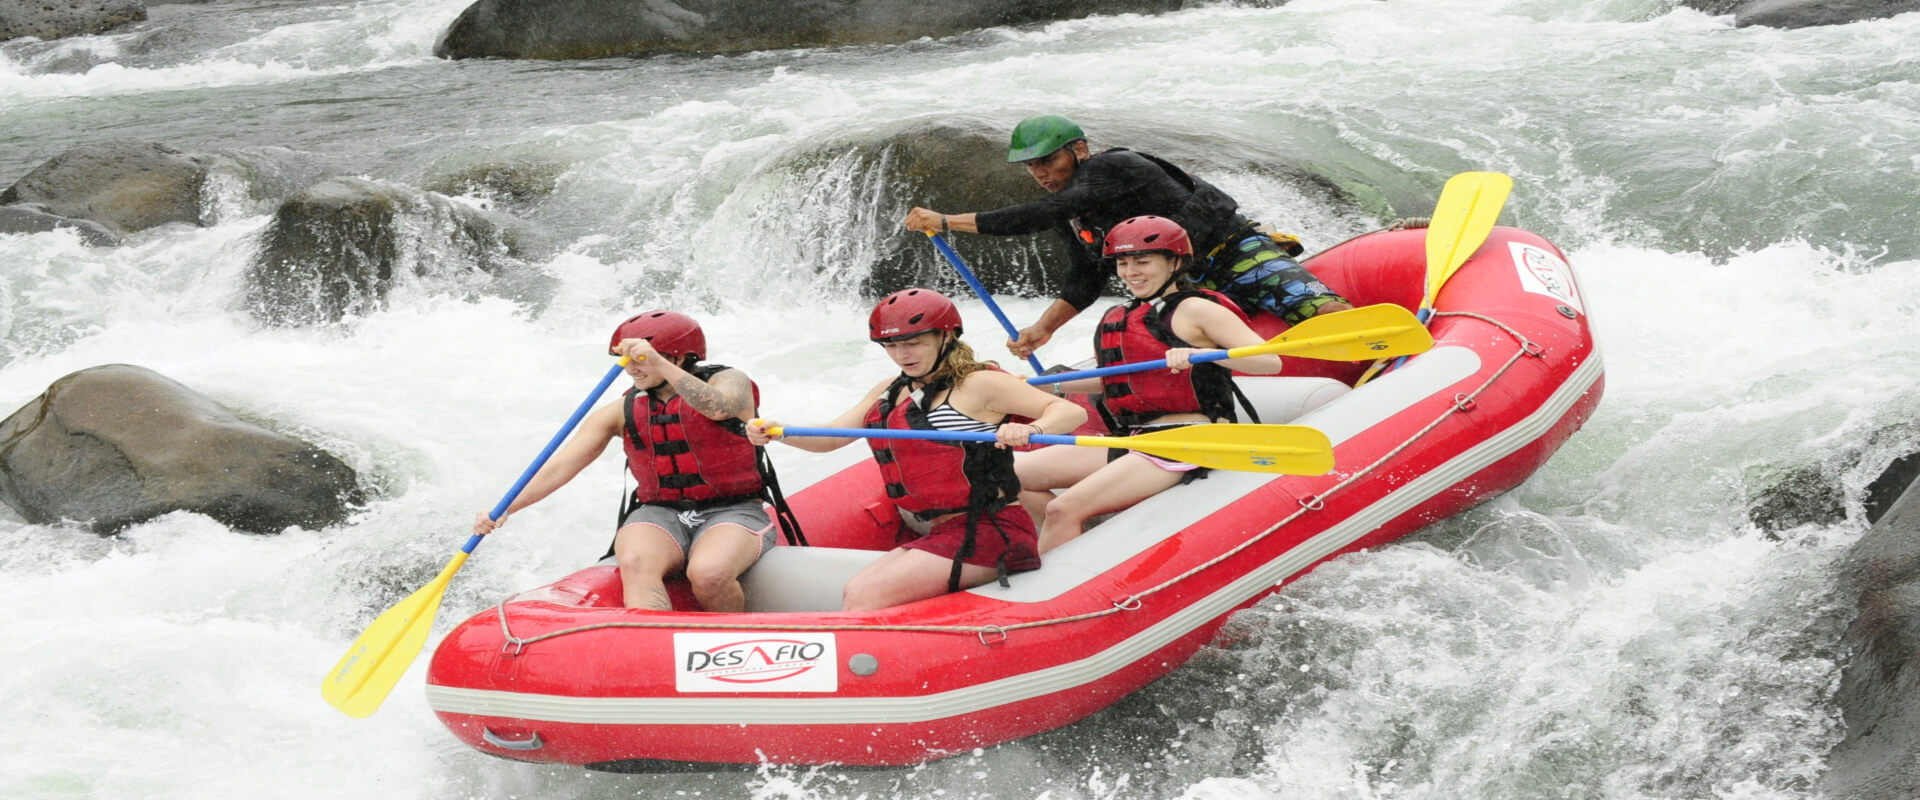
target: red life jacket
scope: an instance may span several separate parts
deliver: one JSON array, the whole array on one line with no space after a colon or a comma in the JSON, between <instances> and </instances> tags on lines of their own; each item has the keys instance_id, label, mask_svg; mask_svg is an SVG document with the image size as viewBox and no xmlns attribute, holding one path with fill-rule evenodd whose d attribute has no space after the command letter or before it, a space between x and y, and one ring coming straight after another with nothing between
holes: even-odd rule
<instances>
[{"instance_id":1,"label":"red life jacket","mask_svg":"<svg viewBox=\"0 0 1920 800\"><path fill-rule=\"evenodd\" d=\"M625 396L624 445L629 468L637 483L633 498L640 503L678 504L728 502L761 497L763 486L757 450L745 437L744 424L737 419L714 421L691 406L677 393L665 403L638 389L630 389ZM721 365L699 365L691 372L704 381L729 367ZM752 386L756 410L759 393L756 385Z\"/></svg>"},{"instance_id":2,"label":"red life jacket","mask_svg":"<svg viewBox=\"0 0 1920 800\"><path fill-rule=\"evenodd\" d=\"M888 496L898 507L925 519L971 509L983 513L993 511L1017 499L1020 484L1013 470L1013 453L984 442L948 442L912 439L875 439L867 439L885 483ZM927 420L927 410L910 397L906 403L895 402L901 391L909 386L912 380L903 375L895 380L865 416L864 427L909 430L934 430ZM948 388L943 383L925 386L919 396L930 399Z\"/></svg>"},{"instance_id":3,"label":"red life jacket","mask_svg":"<svg viewBox=\"0 0 1920 800\"><path fill-rule=\"evenodd\" d=\"M1099 405L1117 434L1136 427L1165 414L1199 412L1211 419L1236 420L1231 370L1212 361L1177 374L1164 368L1102 377L1103 395ZM1096 355L1100 366L1164 359L1172 347L1194 347L1172 332L1172 315L1181 302L1196 297L1210 300L1231 310L1245 322L1246 316L1228 297L1210 289L1184 290L1153 301L1136 300L1111 307L1104 314L1096 334Z\"/></svg>"}]
</instances>

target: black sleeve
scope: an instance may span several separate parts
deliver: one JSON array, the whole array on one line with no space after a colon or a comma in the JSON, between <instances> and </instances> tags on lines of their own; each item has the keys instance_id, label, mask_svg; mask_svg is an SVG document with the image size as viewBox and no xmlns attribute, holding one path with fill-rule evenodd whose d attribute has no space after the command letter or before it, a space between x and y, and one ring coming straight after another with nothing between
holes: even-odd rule
<instances>
[{"instance_id":1,"label":"black sleeve","mask_svg":"<svg viewBox=\"0 0 1920 800\"><path fill-rule=\"evenodd\" d=\"M1165 178L1165 173L1152 163L1130 151L1100 153L1082 163L1066 186L1040 200L977 213L976 226L980 233L990 235L1013 235L1034 233L1066 225L1070 220L1123 198L1130 197L1148 183Z\"/></svg>"}]
</instances>

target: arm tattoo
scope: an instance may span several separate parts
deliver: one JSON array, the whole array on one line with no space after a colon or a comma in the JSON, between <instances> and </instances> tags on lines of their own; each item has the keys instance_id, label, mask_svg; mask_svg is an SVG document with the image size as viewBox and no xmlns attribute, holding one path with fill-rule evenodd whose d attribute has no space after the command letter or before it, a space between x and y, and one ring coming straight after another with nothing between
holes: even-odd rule
<instances>
[{"instance_id":1,"label":"arm tattoo","mask_svg":"<svg viewBox=\"0 0 1920 800\"><path fill-rule=\"evenodd\" d=\"M724 419L738 416L751 410L752 404L751 387L743 375L734 370L729 370L713 375L711 381L703 381L690 373L674 380L672 384L677 392L696 410L710 418Z\"/></svg>"}]
</instances>

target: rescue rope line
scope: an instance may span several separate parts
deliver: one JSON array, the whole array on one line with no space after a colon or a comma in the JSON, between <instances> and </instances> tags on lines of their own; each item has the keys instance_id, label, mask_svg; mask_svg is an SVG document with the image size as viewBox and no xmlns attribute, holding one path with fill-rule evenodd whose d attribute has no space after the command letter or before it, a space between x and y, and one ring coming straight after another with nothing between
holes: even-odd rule
<instances>
[{"instance_id":1,"label":"rescue rope line","mask_svg":"<svg viewBox=\"0 0 1920 800\"><path fill-rule=\"evenodd\" d=\"M1456 311L1435 313L1433 317L1462 317L1480 320L1505 332L1520 344L1516 351L1477 388L1457 396L1448 409L1375 461L1317 495L1300 501L1301 507L1266 529L1215 557L1157 585L1115 601L1111 607L1086 613L1006 625L972 626L885 625L796 625L729 623L608 622L562 629L524 638L514 636L509 627L505 599L497 606L505 647L516 654L531 644L562 636L598 630L622 628L697 630L768 630L814 632L855 631L884 632L964 633L977 635L986 647L1005 641L1013 631L1079 622L1139 609L1143 599L1166 590L1245 551L1306 514L1322 508L1324 499L1359 481L1427 435L1453 415L1471 410L1477 398L1524 357L1543 355L1544 349L1510 326L1478 313Z\"/></svg>"}]
</instances>

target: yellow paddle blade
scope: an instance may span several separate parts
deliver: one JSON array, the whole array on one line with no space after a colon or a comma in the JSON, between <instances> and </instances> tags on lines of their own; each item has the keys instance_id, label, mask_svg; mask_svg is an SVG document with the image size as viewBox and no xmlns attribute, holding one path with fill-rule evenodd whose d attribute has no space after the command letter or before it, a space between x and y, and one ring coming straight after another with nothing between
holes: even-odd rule
<instances>
[{"instance_id":1,"label":"yellow paddle blade","mask_svg":"<svg viewBox=\"0 0 1920 800\"><path fill-rule=\"evenodd\" d=\"M1319 475L1330 471L1334 464L1330 441L1323 432L1309 426L1264 424L1201 424L1126 437L1096 436L1075 436L1074 445L1123 448L1212 469L1306 475Z\"/></svg>"},{"instance_id":2,"label":"yellow paddle blade","mask_svg":"<svg viewBox=\"0 0 1920 800\"><path fill-rule=\"evenodd\" d=\"M1431 349L1433 342L1430 334L1411 311L1394 304L1378 304L1310 318L1262 344L1228 350L1227 358L1269 354L1282 354L1328 360L1352 361L1421 353Z\"/></svg>"},{"instance_id":3,"label":"yellow paddle blade","mask_svg":"<svg viewBox=\"0 0 1920 800\"><path fill-rule=\"evenodd\" d=\"M328 702L351 717L364 718L377 710L422 649L452 575L465 563L469 553L460 551L435 579L378 617L353 644L322 683L323 695Z\"/></svg>"},{"instance_id":4,"label":"yellow paddle blade","mask_svg":"<svg viewBox=\"0 0 1920 800\"><path fill-rule=\"evenodd\" d=\"M1432 308L1443 285L1485 241L1496 221L1511 190L1512 182L1508 175L1490 172L1466 172L1455 175L1447 181L1438 201L1426 235L1427 281L1422 308Z\"/></svg>"},{"instance_id":5,"label":"yellow paddle blade","mask_svg":"<svg viewBox=\"0 0 1920 800\"><path fill-rule=\"evenodd\" d=\"M1424 294L1419 306L1422 321L1426 321L1426 313L1437 301L1438 292L1484 242L1495 223L1511 190L1511 178L1501 173L1483 172L1458 173L1447 181L1436 205L1426 234L1427 280ZM1375 377L1389 364L1386 357L1373 363L1354 384L1358 388Z\"/></svg>"}]
</instances>

